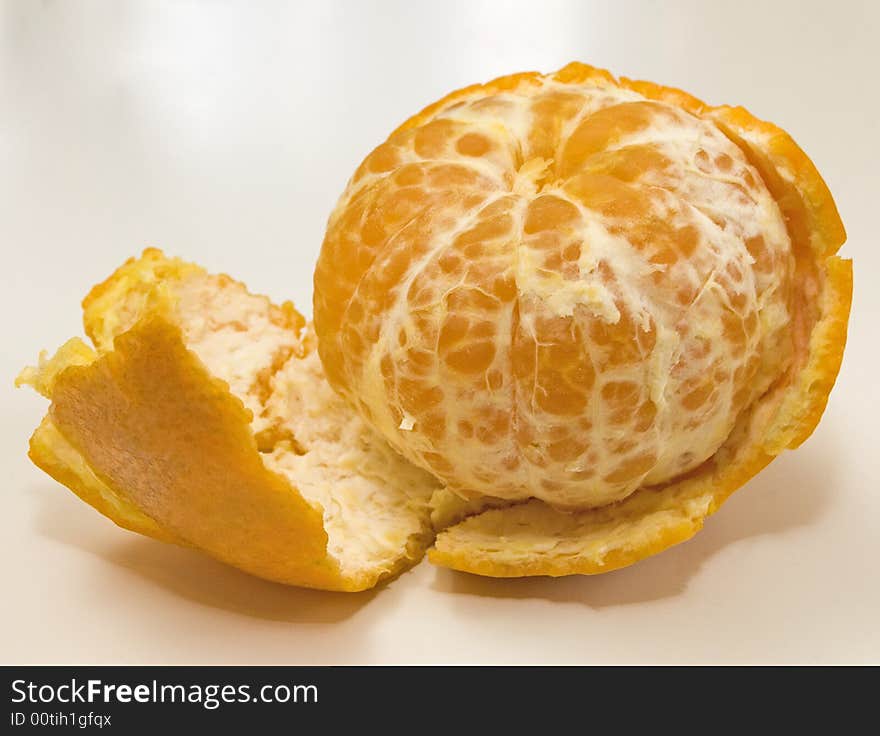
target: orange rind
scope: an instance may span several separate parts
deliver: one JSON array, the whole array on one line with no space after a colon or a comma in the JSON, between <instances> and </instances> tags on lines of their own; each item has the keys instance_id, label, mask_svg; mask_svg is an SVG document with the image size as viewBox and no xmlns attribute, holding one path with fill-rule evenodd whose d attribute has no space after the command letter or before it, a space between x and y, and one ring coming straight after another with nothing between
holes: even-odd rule
<instances>
[{"instance_id":1,"label":"orange rind","mask_svg":"<svg viewBox=\"0 0 880 736\"><path fill-rule=\"evenodd\" d=\"M787 133L739 108L710 106L684 92L575 63L553 74L521 73L453 92L405 122L359 166L331 217L315 274L314 328L288 303L276 305L233 280L149 249L94 288L83 303L85 329L93 346L75 338L18 378L51 400L50 410L31 438L30 456L37 465L119 526L160 540L192 547L250 573L282 583L344 591L366 590L428 556L436 565L487 576L597 574L623 567L692 537L727 498L787 448L797 448L818 425L841 365L852 294L852 263L836 255L846 236L831 194L812 162Z\"/></svg>"},{"instance_id":2,"label":"orange rind","mask_svg":"<svg viewBox=\"0 0 880 736\"><path fill-rule=\"evenodd\" d=\"M326 384L315 352L313 334L290 302L277 307L226 276L216 276L152 249L126 263L84 300L86 330L96 349L75 338L37 368L27 369L19 378L51 399L50 411L31 439L30 459L119 526L162 540L192 547L257 576L283 583L342 591L363 590L419 561L432 538L428 502L438 482L396 456Z\"/></svg>"}]
</instances>

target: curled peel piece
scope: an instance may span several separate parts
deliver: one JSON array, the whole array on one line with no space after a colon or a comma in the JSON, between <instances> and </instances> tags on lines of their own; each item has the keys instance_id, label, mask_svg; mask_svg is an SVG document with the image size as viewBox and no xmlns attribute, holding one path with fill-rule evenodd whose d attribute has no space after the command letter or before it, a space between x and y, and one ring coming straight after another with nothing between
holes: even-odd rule
<instances>
[{"instance_id":1,"label":"curled peel piece","mask_svg":"<svg viewBox=\"0 0 880 736\"><path fill-rule=\"evenodd\" d=\"M41 468L122 527L169 542L195 547L229 564L269 580L310 587L348 591L363 590L419 561L432 538L428 502L438 482L399 458L328 388L316 355L313 335L290 303L277 307L228 277L210 275L199 268L148 249L140 259L128 261L84 300L85 326L96 350L72 339L52 358L24 372L18 382L30 384L53 401L50 410L31 440L30 457Z\"/></svg>"},{"instance_id":2,"label":"curled peel piece","mask_svg":"<svg viewBox=\"0 0 880 736\"><path fill-rule=\"evenodd\" d=\"M433 563L463 571L495 577L538 575L596 574L624 567L692 537L724 501L785 449L798 447L814 430L824 410L842 361L852 294L852 263L834 255L847 238L830 192L813 164L787 133L772 124L756 119L743 108L711 107L684 92L646 82L623 80L618 84L712 122L739 148L758 172L783 214L796 265L791 300L794 358L789 368L739 419L725 443L711 458L680 481L640 489L618 504L567 514L537 500L475 514L440 533L428 557ZM575 63L558 73L567 82L579 83L596 77L598 70ZM511 88L512 78L503 79L499 88Z\"/></svg>"}]
</instances>

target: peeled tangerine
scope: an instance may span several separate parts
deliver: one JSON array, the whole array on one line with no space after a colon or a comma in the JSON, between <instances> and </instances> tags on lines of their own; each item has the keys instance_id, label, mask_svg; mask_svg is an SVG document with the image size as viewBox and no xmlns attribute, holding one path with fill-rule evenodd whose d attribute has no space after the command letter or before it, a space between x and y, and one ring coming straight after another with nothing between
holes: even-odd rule
<instances>
[{"instance_id":1,"label":"peeled tangerine","mask_svg":"<svg viewBox=\"0 0 880 736\"><path fill-rule=\"evenodd\" d=\"M315 323L321 357L330 383L406 458L435 475L455 494L469 500L467 520L440 533L430 557L439 564L490 575L591 573L622 566L691 536L724 499L784 448L796 446L810 434L823 410L842 357L851 291L851 264L833 256L846 237L831 196L815 167L786 133L739 108L711 107L678 90L622 79L579 63L552 74L518 74L454 92L401 125L356 171L332 216L315 273ZM483 504L505 507L474 514Z\"/></svg>"},{"instance_id":2,"label":"peeled tangerine","mask_svg":"<svg viewBox=\"0 0 880 736\"><path fill-rule=\"evenodd\" d=\"M711 107L678 90L622 79L580 63L551 74L522 73L454 92L404 123L357 169L330 220L315 274L315 332L289 303L278 307L233 281L151 251L123 266L84 301L86 327L96 351L76 339L21 377L52 399L52 409L30 442L33 461L124 527L203 550L252 573L281 582L346 590L363 589L417 561L427 546L436 564L491 576L594 574L626 565L692 536L726 498L784 449L804 442L821 416L842 359L852 287L851 263L833 255L846 238L831 195L811 161L785 132L740 108Z\"/></svg>"}]
</instances>

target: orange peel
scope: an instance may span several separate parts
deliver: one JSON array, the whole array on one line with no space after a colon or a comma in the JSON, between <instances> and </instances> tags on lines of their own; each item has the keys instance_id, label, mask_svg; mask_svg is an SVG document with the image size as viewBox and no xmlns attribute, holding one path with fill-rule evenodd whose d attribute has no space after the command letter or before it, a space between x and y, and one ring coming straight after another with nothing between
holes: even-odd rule
<instances>
[{"instance_id":1,"label":"orange peel","mask_svg":"<svg viewBox=\"0 0 880 736\"><path fill-rule=\"evenodd\" d=\"M315 278L315 329L295 309L249 293L241 283L149 249L94 288L83 303L85 328L93 347L75 338L18 378L51 400L50 410L30 440L32 461L119 526L167 542L190 546L260 577L288 584L347 591L368 589L427 556L437 565L488 576L595 574L623 567L692 537L725 500L785 449L798 447L818 424L841 365L852 294L852 263L835 255L846 237L831 194L810 160L787 133L739 108L709 106L685 92L574 63L551 75L516 74L454 92L405 122L360 166L330 220ZM515 329L499 338L498 325L521 325L532 319L535 362L515 352ZM674 348L646 361L664 339L680 345L694 366L676 368ZM694 303L706 323L696 337L685 318ZM686 203L662 218L649 208L660 201ZM614 261L624 239L631 247L628 272ZM694 271L700 289L683 289L682 263ZM531 124L518 113L521 98L536 102ZM663 147L654 116L662 118L673 149ZM456 294L441 280L449 277L470 290ZM521 384L491 407L485 400ZM605 255L589 262L590 243ZM682 154L694 134L702 143ZM428 341L411 351L417 333ZM731 315L744 325L738 338ZM402 309L399 294L414 298Z\"/></svg>"},{"instance_id":2,"label":"orange peel","mask_svg":"<svg viewBox=\"0 0 880 736\"><path fill-rule=\"evenodd\" d=\"M314 338L290 302L277 307L226 276L216 276L150 248L140 259L130 260L90 293L84 302L85 326L95 349L74 338L36 368L26 369L19 378L51 399L51 409L31 439L29 454L34 463L120 526L160 540L193 547L252 574L278 582L332 590L355 591L369 588L420 560L432 537L427 504L438 483L400 459L328 388L313 348Z\"/></svg>"}]
</instances>

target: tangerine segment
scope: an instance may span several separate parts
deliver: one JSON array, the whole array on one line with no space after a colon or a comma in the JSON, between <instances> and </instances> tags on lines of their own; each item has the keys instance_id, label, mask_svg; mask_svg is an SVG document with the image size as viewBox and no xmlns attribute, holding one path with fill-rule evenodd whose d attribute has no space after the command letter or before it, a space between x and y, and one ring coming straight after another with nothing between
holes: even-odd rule
<instances>
[{"instance_id":1,"label":"tangerine segment","mask_svg":"<svg viewBox=\"0 0 880 736\"><path fill-rule=\"evenodd\" d=\"M691 97L636 83L618 83L608 72L572 64L554 75L515 75L453 93L405 123L364 160L332 214L315 275L315 321L321 357L329 380L397 450L465 496L490 495L516 501L536 497L563 509L593 507L624 499L640 487L668 483L702 465L721 447L741 416L776 382L796 365L801 306L793 285L805 273L786 223L787 212L757 158Z\"/></svg>"}]
</instances>

